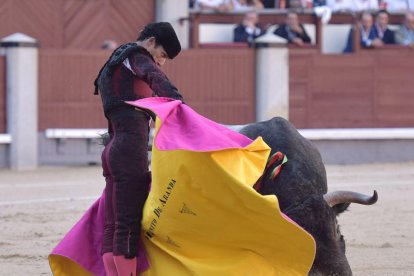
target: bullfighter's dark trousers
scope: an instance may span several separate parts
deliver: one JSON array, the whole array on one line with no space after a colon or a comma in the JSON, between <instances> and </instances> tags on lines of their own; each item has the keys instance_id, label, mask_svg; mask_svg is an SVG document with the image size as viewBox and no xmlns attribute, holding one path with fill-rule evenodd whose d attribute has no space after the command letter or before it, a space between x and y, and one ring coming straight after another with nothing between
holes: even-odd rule
<instances>
[{"instance_id":1,"label":"bullfighter's dark trousers","mask_svg":"<svg viewBox=\"0 0 414 276\"><path fill-rule=\"evenodd\" d=\"M148 166L148 151L149 117L146 113L129 108L112 113L108 116L109 120L109 131L110 139L102 154L102 160L103 174L106 180L105 197L105 221L102 253L111 252L117 256L122 255L128 258L135 258L138 254L138 243L140 236L143 207L148 195L151 178Z\"/></svg>"}]
</instances>

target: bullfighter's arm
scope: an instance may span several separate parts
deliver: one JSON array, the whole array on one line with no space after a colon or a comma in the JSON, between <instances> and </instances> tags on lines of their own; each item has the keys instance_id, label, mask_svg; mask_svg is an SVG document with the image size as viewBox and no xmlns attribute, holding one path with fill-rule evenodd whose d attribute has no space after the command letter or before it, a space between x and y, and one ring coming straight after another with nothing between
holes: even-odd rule
<instances>
[{"instance_id":1,"label":"bullfighter's arm","mask_svg":"<svg viewBox=\"0 0 414 276\"><path fill-rule=\"evenodd\" d=\"M176 87L171 83L167 77L155 63L151 56L149 54L143 53L138 52L138 53L129 57L130 64L131 68L135 75L145 81L155 93L158 96L171 98L183 101L183 97L178 91Z\"/></svg>"}]
</instances>

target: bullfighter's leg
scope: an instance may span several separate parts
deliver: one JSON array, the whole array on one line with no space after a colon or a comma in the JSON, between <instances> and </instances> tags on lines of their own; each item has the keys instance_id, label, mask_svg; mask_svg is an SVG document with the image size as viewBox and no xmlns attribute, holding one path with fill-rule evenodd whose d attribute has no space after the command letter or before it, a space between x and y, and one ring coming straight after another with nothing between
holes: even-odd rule
<instances>
[{"instance_id":1,"label":"bullfighter's leg","mask_svg":"<svg viewBox=\"0 0 414 276\"><path fill-rule=\"evenodd\" d=\"M113 245L113 250L114 256L122 256L127 259L132 259L138 256L138 242L141 230L141 224L143 207L147 197L149 188L148 150L148 115L141 112L134 112L134 114L123 115L117 118L111 118L111 122L114 130L114 141L110 149L109 156L110 169L114 180L113 185L114 185L112 202L115 216L115 227Z\"/></svg>"}]
</instances>

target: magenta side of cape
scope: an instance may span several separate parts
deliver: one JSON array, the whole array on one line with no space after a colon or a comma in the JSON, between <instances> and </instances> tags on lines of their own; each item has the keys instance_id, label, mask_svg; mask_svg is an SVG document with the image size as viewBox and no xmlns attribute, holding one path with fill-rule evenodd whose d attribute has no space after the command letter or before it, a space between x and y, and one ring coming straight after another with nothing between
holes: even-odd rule
<instances>
[{"instance_id":1,"label":"magenta side of cape","mask_svg":"<svg viewBox=\"0 0 414 276\"><path fill-rule=\"evenodd\" d=\"M246 147L252 142L249 138L212 121L198 114L188 106L184 104L180 101L167 98L157 97L153 98L147 98L132 102L127 103L140 108L150 110L158 116L162 121L162 125L158 132L155 143L158 149L163 150L177 150L179 149L197 151L210 151ZM68 258L79 264L84 268L95 275L105 275L104 267L101 256L101 247L103 234L104 218L104 196L101 196L91 207L56 247L51 254L60 255ZM139 248L138 272L144 271L150 266L146 258L145 249L142 244Z\"/></svg>"},{"instance_id":2,"label":"magenta side of cape","mask_svg":"<svg viewBox=\"0 0 414 276\"><path fill-rule=\"evenodd\" d=\"M141 108L149 110L156 114L161 119L162 123L155 140L155 144L159 150L177 150L181 149L195 151L210 151L237 148L242 148L248 146L253 140L241 134L227 128L198 114L187 105L178 100L160 97L154 97L152 98L146 98L135 101L130 101L125 103Z\"/></svg>"},{"instance_id":3,"label":"magenta side of cape","mask_svg":"<svg viewBox=\"0 0 414 276\"><path fill-rule=\"evenodd\" d=\"M85 269L95 275L100 276L104 276L106 275L101 255L101 251L104 225L104 206L105 198L103 194L89 209L54 249L51 254L63 256L72 260L80 265ZM149 266L143 245L142 243L139 247L139 256L137 271L140 272L145 271Z\"/></svg>"}]
</instances>

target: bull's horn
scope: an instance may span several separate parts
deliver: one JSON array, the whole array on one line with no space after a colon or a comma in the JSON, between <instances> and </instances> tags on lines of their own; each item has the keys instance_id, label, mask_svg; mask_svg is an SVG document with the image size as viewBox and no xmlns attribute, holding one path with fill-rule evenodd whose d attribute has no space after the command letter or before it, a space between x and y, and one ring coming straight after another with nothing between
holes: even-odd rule
<instances>
[{"instance_id":1,"label":"bull's horn","mask_svg":"<svg viewBox=\"0 0 414 276\"><path fill-rule=\"evenodd\" d=\"M370 196L355 192L347 191L338 191L330 192L324 195L324 199L330 207L332 207L338 204L343 203L356 203L366 205L371 205L377 202L378 198L377 192L374 189L374 193L373 196Z\"/></svg>"}]
</instances>

